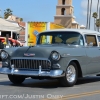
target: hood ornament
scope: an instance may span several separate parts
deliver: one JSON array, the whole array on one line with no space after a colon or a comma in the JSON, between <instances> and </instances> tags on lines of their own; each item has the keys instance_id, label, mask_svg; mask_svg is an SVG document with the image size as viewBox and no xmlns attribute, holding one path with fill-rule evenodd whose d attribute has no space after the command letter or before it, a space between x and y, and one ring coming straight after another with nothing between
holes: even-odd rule
<instances>
[{"instance_id":1,"label":"hood ornament","mask_svg":"<svg viewBox=\"0 0 100 100\"><path fill-rule=\"evenodd\" d=\"M33 53L24 53L24 56L31 57L35 56L35 54Z\"/></svg>"}]
</instances>

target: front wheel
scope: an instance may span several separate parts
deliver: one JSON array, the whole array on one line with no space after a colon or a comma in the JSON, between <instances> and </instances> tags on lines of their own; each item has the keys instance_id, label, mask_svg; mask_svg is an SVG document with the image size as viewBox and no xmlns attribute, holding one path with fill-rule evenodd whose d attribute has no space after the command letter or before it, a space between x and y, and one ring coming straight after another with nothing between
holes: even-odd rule
<instances>
[{"instance_id":1,"label":"front wheel","mask_svg":"<svg viewBox=\"0 0 100 100\"><path fill-rule=\"evenodd\" d=\"M8 75L9 80L13 83L16 84L21 84L25 79L25 77L16 75Z\"/></svg>"},{"instance_id":2,"label":"front wheel","mask_svg":"<svg viewBox=\"0 0 100 100\"><path fill-rule=\"evenodd\" d=\"M71 62L68 66L66 70L65 75L64 77L60 79L60 83L64 86L66 86L70 87L74 85L75 85L75 84L77 80L78 74L77 65L73 62Z\"/></svg>"}]
</instances>

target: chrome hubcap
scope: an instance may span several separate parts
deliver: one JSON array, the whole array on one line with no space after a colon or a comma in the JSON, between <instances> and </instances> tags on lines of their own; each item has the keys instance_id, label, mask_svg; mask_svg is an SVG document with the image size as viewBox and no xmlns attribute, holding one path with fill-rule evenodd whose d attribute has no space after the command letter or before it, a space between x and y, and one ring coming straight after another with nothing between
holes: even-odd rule
<instances>
[{"instance_id":1,"label":"chrome hubcap","mask_svg":"<svg viewBox=\"0 0 100 100\"><path fill-rule=\"evenodd\" d=\"M68 66L66 73L66 77L68 82L74 82L76 77L76 71L74 66L73 65L69 65L71 66Z\"/></svg>"}]
</instances>

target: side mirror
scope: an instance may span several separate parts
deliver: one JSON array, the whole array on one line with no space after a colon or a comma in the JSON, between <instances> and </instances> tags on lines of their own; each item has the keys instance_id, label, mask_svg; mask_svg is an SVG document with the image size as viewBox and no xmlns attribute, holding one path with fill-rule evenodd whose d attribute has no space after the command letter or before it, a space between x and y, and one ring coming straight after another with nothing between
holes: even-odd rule
<instances>
[{"instance_id":1,"label":"side mirror","mask_svg":"<svg viewBox=\"0 0 100 100\"><path fill-rule=\"evenodd\" d=\"M93 46L93 42L91 42L87 45L89 46Z\"/></svg>"}]
</instances>

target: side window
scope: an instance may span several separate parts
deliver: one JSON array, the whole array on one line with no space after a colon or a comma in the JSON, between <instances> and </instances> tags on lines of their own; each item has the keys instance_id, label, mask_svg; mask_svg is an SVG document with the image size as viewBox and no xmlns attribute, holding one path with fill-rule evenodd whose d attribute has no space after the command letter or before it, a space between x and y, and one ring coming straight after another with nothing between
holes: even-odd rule
<instances>
[{"instance_id":1,"label":"side window","mask_svg":"<svg viewBox=\"0 0 100 100\"><path fill-rule=\"evenodd\" d=\"M98 36L99 45L100 47L100 36Z\"/></svg>"},{"instance_id":2,"label":"side window","mask_svg":"<svg viewBox=\"0 0 100 100\"><path fill-rule=\"evenodd\" d=\"M95 35L86 35L85 39L86 37L86 42L89 46L90 43L93 43L93 46L97 46L97 42L96 37Z\"/></svg>"},{"instance_id":3,"label":"side window","mask_svg":"<svg viewBox=\"0 0 100 100\"><path fill-rule=\"evenodd\" d=\"M98 40L100 43L100 36L98 36Z\"/></svg>"}]
</instances>

